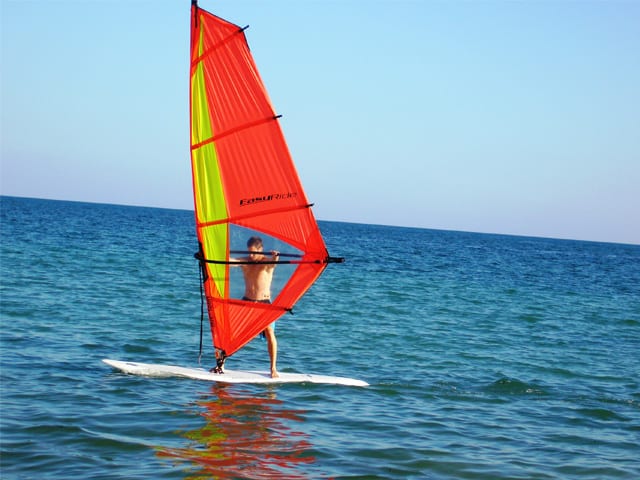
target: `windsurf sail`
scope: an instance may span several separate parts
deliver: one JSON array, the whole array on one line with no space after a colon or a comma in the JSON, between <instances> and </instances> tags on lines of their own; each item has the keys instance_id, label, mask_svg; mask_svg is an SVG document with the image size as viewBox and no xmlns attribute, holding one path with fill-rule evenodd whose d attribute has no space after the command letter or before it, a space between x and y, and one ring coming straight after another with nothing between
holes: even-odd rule
<instances>
[{"instance_id":1,"label":"windsurf sail","mask_svg":"<svg viewBox=\"0 0 640 480\"><path fill-rule=\"evenodd\" d=\"M190 116L191 152L196 229L199 246L198 258L202 268L204 292L218 365L241 348L292 307L309 288L329 263L344 261L329 255L286 144L278 119L250 52L243 28L205 11L193 0L191 8ZM233 252L243 246L236 237L249 235L255 232L266 238L265 246L273 243L282 254L274 263L290 265L291 271L269 304L244 301L232 284Z\"/></svg>"}]
</instances>

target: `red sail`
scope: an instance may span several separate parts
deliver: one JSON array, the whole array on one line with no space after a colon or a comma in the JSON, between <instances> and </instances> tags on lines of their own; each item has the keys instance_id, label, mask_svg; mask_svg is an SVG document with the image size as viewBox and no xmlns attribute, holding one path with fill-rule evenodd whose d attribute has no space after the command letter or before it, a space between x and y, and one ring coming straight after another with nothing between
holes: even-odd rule
<instances>
[{"instance_id":1,"label":"red sail","mask_svg":"<svg viewBox=\"0 0 640 480\"><path fill-rule=\"evenodd\" d=\"M205 274L204 286L215 348L225 356L230 356L291 308L319 276L329 260L326 248L295 168L278 121L249 49L243 29L194 5L192 9L191 72L190 98L191 116L191 149L196 225ZM243 227L280 241L301 253L294 270L270 305L245 302L231 291L229 261L233 227Z\"/></svg>"}]
</instances>

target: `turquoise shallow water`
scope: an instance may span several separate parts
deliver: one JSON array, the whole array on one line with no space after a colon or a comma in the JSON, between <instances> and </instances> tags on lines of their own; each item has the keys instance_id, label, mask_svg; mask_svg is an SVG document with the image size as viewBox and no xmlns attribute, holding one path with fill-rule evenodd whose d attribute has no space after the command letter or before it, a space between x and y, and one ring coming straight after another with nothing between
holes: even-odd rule
<instances>
[{"instance_id":1,"label":"turquoise shallow water","mask_svg":"<svg viewBox=\"0 0 640 480\"><path fill-rule=\"evenodd\" d=\"M103 357L191 366L197 365L200 305L192 212L1 197L1 475L3 479L112 478L416 478L453 479L640 479L640 246L636 246L321 222L331 254L347 257L347 264L332 265L298 305L295 314L278 322L280 370L350 376L367 380L372 387L358 388L313 385L225 386L181 379L152 379L118 374L100 362ZM230 360L230 368L267 368L266 344L255 340ZM207 335L205 356L211 356L211 343Z\"/></svg>"}]
</instances>

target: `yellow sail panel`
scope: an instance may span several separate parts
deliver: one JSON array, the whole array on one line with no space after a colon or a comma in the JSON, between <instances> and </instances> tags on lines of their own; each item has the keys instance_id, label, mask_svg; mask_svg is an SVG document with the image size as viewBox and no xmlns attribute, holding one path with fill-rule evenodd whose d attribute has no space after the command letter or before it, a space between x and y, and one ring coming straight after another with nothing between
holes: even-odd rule
<instances>
[{"instance_id":1,"label":"yellow sail panel","mask_svg":"<svg viewBox=\"0 0 640 480\"><path fill-rule=\"evenodd\" d=\"M205 84L205 73L201 62L197 61L192 69L191 88L191 134L193 185L198 238L205 257L227 259L228 243L228 223L216 224L215 222L228 217L215 144L211 141L213 136L209 106ZM228 266L221 264L210 264L205 267L208 275L213 282L207 286L207 296L224 297L228 283ZM200 56L203 50L203 36L201 31L196 50Z\"/></svg>"},{"instance_id":2,"label":"yellow sail panel","mask_svg":"<svg viewBox=\"0 0 640 480\"><path fill-rule=\"evenodd\" d=\"M200 62L193 71L191 86L191 103L192 117L191 121L192 163L196 212L198 223L213 222L227 217L227 210L226 206L215 144L211 140L213 136L209 106L205 85L204 70Z\"/></svg>"},{"instance_id":3,"label":"yellow sail panel","mask_svg":"<svg viewBox=\"0 0 640 480\"><path fill-rule=\"evenodd\" d=\"M205 258L226 259L228 254L228 236L229 227L227 223L212 225L198 228L198 236L200 240ZM229 279L229 264L209 263L206 266L209 281L205 283L206 292L208 297L223 298L228 297Z\"/></svg>"},{"instance_id":4,"label":"yellow sail panel","mask_svg":"<svg viewBox=\"0 0 640 480\"><path fill-rule=\"evenodd\" d=\"M191 81L191 102L192 107L191 142L192 146L200 144L206 140L211 139L213 134L211 130L210 114L208 106L203 66L201 62L197 62L193 71Z\"/></svg>"},{"instance_id":5,"label":"yellow sail panel","mask_svg":"<svg viewBox=\"0 0 640 480\"><path fill-rule=\"evenodd\" d=\"M211 143L192 151L192 162L194 189L194 194L196 205L197 223L202 224L214 222L226 218L227 214L227 209L224 199L223 188L220 179L220 175L217 163L215 148Z\"/></svg>"}]
</instances>

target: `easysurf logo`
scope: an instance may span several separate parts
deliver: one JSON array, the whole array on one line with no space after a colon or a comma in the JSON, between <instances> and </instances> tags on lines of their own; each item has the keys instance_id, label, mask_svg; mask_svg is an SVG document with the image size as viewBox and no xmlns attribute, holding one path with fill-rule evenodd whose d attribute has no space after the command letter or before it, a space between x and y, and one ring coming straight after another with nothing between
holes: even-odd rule
<instances>
[{"instance_id":1,"label":"easysurf logo","mask_svg":"<svg viewBox=\"0 0 640 480\"><path fill-rule=\"evenodd\" d=\"M250 198L245 198L240 200L240 206L245 206L252 205L265 202L290 199L297 197L297 192L287 192L285 193L278 193L270 194L262 196L258 196Z\"/></svg>"}]
</instances>

